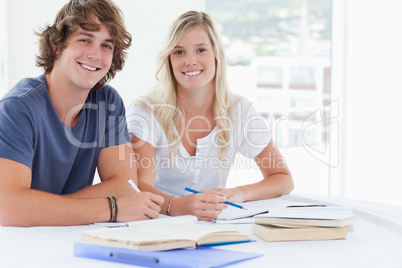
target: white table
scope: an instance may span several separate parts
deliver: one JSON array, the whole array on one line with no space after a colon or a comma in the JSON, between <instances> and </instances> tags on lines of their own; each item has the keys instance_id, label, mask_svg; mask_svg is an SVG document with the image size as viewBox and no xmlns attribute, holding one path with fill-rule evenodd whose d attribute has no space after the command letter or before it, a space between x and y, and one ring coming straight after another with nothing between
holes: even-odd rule
<instances>
[{"instance_id":1,"label":"white table","mask_svg":"<svg viewBox=\"0 0 402 268\"><path fill-rule=\"evenodd\" d=\"M353 231L348 231L347 240L276 242L265 242L252 234L251 224L225 224L220 226L231 229L235 228L248 234L258 242L223 246L219 248L261 253L265 256L234 265L229 267L366 267L402 267L402 207L383 204L323 196L298 194L292 194L291 197L301 202L308 202L324 204L336 204L350 207L354 210L357 220L352 226ZM72 256L74 242L80 241L80 237L83 231L93 228L99 228L99 226L88 225L86 226L18 228L16 227L0 227L0 267L52 267L82 267L89 268L94 267L98 268L109 267L135 267L133 266Z\"/></svg>"}]
</instances>

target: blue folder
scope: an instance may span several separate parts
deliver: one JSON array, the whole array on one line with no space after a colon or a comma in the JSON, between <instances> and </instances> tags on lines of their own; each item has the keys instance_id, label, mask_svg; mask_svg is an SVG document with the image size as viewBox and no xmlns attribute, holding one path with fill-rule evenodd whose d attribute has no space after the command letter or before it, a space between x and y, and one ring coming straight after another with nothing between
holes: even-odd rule
<instances>
[{"instance_id":1,"label":"blue folder","mask_svg":"<svg viewBox=\"0 0 402 268\"><path fill-rule=\"evenodd\" d=\"M158 267L187 268L222 267L243 261L255 258L262 256L262 254L244 252L221 249L211 248L181 249L157 252L110 247L76 242L74 245L74 256L121 263L147 267Z\"/></svg>"}]
</instances>

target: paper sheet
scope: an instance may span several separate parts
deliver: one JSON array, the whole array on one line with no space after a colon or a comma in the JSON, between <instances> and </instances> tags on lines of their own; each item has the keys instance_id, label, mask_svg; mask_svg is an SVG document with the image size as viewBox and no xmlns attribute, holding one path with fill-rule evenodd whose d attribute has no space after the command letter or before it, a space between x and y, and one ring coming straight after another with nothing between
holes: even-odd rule
<instances>
[{"instance_id":1,"label":"paper sheet","mask_svg":"<svg viewBox=\"0 0 402 268\"><path fill-rule=\"evenodd\" d=\"M245 202L240 205L247 208L247 210L244 210L230 206L223 210L223 212L219 215L215 221L217 223L250 223L254 222L253 216L260 214L267 213L271 209L278 208L282 208L293 205L297 205L301 206L306 205L318 205L314 203L309 203L297 201L291 196L286 195L276 198L255 201Z\"/></svg>"}]
</instances>

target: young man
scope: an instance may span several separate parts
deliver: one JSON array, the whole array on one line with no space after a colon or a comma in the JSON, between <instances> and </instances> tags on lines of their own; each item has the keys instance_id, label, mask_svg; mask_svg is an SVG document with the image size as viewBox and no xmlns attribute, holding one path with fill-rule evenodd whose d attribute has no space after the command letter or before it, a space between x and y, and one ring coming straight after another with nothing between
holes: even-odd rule
<instances>
[{"instance_id":1,"label":"young man","mask_svg":"<svg viewBox=\"0 0 402 268\"><path fill-rule=\"evenodd\" d=\"M71 0L59 12L53 25L46 27L40 34L40 54L37 60L37 65L43 67L46 73L36 78L23 79L0 100L0 226L72 225L87 224L95 222L140 220L158 217L163 197L150 193L135 193L126 180L130 178L137 181L135 163L130 163L130 153L131 149L125 119L125 110L122 100L114 88L104 84L123 68L127 50L131 44L131 35L126 31L121 11L111 0ZM96 167L102 183L92 185Z\"/></svg>"}]
</instances>

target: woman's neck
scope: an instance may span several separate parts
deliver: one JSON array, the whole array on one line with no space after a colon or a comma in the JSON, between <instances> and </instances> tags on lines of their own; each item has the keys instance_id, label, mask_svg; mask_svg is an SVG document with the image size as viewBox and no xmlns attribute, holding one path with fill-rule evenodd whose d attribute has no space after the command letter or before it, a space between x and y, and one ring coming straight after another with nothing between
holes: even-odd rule
<instances>
[{"instance_id":1,"label":"woman's neck","mask_svg":"<svg viewBox=\"0 0 402 268\"><path fill-rule=\"evenodd\" d=\"M195 116L205 116L212 113L213 114L215 94L214 90L202 91L203 90L190 92L188 91L182 91L178 90L178 100L186 115Z\"/></svg>"}]
</instances>

